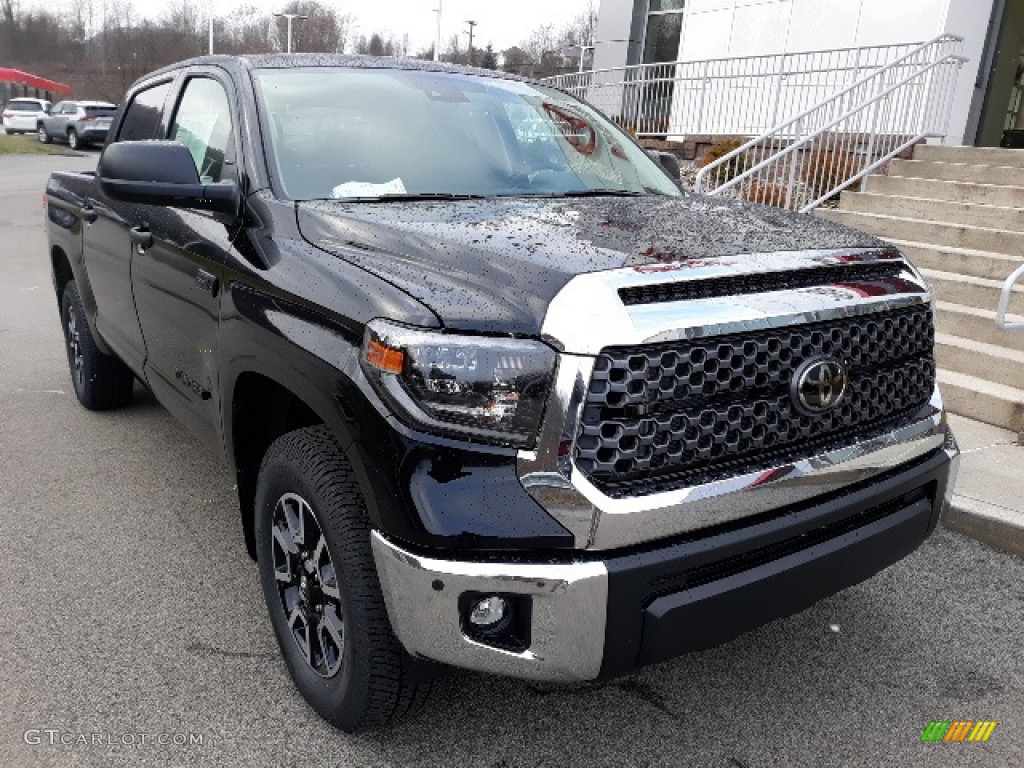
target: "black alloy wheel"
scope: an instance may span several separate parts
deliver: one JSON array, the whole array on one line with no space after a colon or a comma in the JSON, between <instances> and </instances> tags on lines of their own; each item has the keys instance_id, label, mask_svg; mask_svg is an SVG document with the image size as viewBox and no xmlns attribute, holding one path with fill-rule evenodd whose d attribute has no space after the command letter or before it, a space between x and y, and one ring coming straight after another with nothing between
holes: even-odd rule
<instances>
[{"instance_id":1,"label":"black alloy wheel","mask_svg":"<svg viewBox=\"0 0 1024 768\"><path fill-rule=\"evenodd\" d=\"M65 332L69 367L76 392L84 390L85 379L81 337L79 329L79 322L75 304L69 303L65 312L66 324Z\"/></svg>"},{"instance_id":2,"label":"black alloy wheel","mask_svg":"<svg viewBox=\"0 0 1024 768\"><path fill-rule=\"evenodd\" d=\"M297 494L287 493L280 498L275 507L272 528L272 556L279 597L292 636L307 664L320 676L330 679L340 670L344 656L345 624L335 568L317 518L308 502Z\"/></svg>"}]
</instances>

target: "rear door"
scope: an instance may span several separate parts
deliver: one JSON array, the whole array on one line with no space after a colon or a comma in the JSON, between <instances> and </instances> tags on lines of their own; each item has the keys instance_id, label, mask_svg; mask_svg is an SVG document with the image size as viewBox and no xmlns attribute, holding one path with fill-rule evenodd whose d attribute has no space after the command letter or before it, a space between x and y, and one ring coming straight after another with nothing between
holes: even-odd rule
<instances>
[{"instance_id":1,"label":"rear door","mask_svg":"<svg viewBox=\"0 0 1024 768\"><path fill-rule=\"evenodd\" d=\"M151 246L133 253L132 282L138 314L147 348L146 379L161 402L200 437L212 440L219 433L218 340L220 297L225 259L239 226L239 216L198 210L143 206L145 222L152 239ZM238 180L236 156L236 127L233 90L229 81L213 68L193 69L183 80L167 127L166 138L182 142L189 149L204 184Z\"/></svg>"},{"instance_id":2,"label":"rear door","mask_svg":"<svg viewBox=\"0 0 1024 768\"><path fill-rule=\"evenodd\" d=\"M131 280L132 238L139 236L131 231L139 225L132 221L138 214L138 206L108 199L95 177L81 213L85 224L83 250L87 273L96 304L96 327L103 339L137 375L142 376L145 348L141 329L137 318ZM160 134L164 106L172 87L172 79L168 78L146 86L134 94L118 129L117 141L152 139Z\"/></svg>"},{"instance_id":3,"label":"rear door","mask_svg":"<svg viewBox=\"0 0 1024 768\"><path fill-rule=\"evenodd\" d=\"M66 137L70 122L75 117L77 110L77 104L73 102L63 102L59 111L55 116L53 123L48 126L52 135L62 137Z\"/></svg>"}]
</instances>

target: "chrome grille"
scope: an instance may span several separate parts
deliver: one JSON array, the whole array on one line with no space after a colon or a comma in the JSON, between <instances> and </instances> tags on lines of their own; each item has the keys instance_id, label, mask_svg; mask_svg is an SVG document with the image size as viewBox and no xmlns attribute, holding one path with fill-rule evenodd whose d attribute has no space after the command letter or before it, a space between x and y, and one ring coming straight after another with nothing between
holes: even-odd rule
<instances>
[{"instance_id":1,"label":"chrome grille","mask_svg":"<svg viewBox=\"0 0 1024 768\"><path fill-rule=\"evenodd\" d=\"M635 347L614 347L603 350L596 361L576 439L575 464L603 491L613 496L644 495L755 472L854 443L910 422L929 401L935 385L934 334L930 307L922 305L903 310L747 334ZM849 390L837 409L815 416L800 413L791 401L790 382L804 361L831 356L844 362L850 373Z\"/></svg>"}]
</instances>

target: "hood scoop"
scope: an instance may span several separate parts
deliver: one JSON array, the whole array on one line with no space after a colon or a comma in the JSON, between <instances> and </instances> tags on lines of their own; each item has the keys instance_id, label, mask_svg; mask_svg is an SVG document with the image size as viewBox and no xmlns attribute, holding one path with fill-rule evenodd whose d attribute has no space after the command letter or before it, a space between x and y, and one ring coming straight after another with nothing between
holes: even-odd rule
<instances>
[{"instance_id":1,"label":"hood scoop","mask_svg":"<svg viewBox=\"0 0 1024 768\"><path fill-rule=\"evenodd\" d=\"M678 282L635 285L618 289L619 296L625 306L631 306L764 293L849 283L893 279L901 275L907 265L897 251L883 251L876 256L877 261L863 261L861 257L851 263L815 266L810 268L730 275L701 280L686 280Z\"/></svg>"}]
</instances>

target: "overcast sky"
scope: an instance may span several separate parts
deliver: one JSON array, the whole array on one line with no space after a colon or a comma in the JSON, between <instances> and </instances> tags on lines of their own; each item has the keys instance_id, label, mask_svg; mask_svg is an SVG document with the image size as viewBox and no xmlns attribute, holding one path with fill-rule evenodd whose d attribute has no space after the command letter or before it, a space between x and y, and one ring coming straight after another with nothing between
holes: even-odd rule
<instances>
[{"instance_id":1,"label":"overcast sky","mask_svg":"<svg viewBox=\"0 0 1024 768\"><path fill-rule=\"evenodd\" d=\"M499 50L515 45L529 36L532 30L544 24L564 25L588 7L587 0L443 0L442 45L446 46L452 34L465 33L468 28L464 21L471 19L478 22L473 44L482 48L490 42ZM354 15L359 23L357 34L368 34L378 31L399 36L409 33L412 52L431 46L435 36L436 17L432 10L438 7L438 0L320 0L324 4ZM204 10L212 6L217 16L230 16L233 10L248 5L266 9L268 14L285 6L287 0L200 0L199 4ZM159 0L132 0L139 15L155 19L164 14L168 4ZM68 0L22 0L22 7L47 8L69 6ZM598 0L594 0L594 8L599 6ZM462 45L467 43L463 34Z\"/></svg>"}]
</instances>

